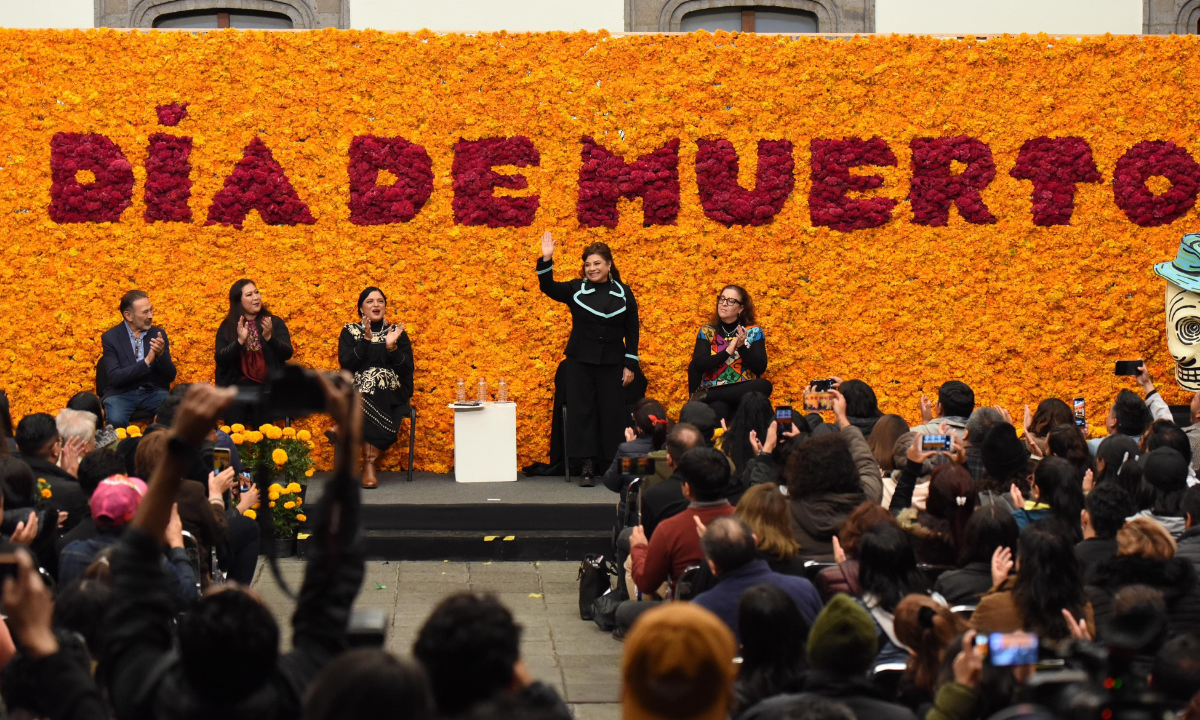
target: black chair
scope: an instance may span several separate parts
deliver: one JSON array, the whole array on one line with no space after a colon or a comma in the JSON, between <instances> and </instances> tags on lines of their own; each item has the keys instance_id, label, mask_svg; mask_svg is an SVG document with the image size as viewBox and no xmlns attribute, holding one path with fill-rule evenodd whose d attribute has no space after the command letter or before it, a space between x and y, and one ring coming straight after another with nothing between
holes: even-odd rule
<instances>
[{"instance_id":1,"label":"black chair","mask_svg":"<svg viewBox=\"0 0 1200 720\"><path fill-rule=\"evenodd\" d=\"M811 582L815 582L822 569L838 566L836 562L828 562L814 561L810 560L805 562L803 566L804 577Z\"/></svg>"},{"instance_id":2,"label":"black chair","mask_svg":"<svg viewBox=\"0 0 1200 720\"><path fill-rule=\"evenodd\" d=\"M108 386L108 378L103 356L97 362L95 372L95 390L97 397L103 399L104 393ZM139 409L134 411L130 418L130 423L146 421L151 421L155 416L155 412L143 409Z\"/></svg>"},{"instance_id":3,"label":"black chair","mask_svg":"<svg viewBox=\"0 0 1200 720\"><path fill-rule=\"evenodd\" d=\"M696 594L693 590L693 585L695 581L700 573L701 567L699 564L694 564L685 568L681 574L675 585L675 599L681 601L690 601Z\"/></svg>"},{"instance_id":4,"label":"black chair","mask_svg":"<svg viewBox=\"0 0 1200 720\"><path fill-rule=\"evenodd\" d=\"M918 564L918 569L924 574L927 580L931 587L943 573L957 569L955 566L943 565L922 564Z\"/></svg>"},{"instance_id":5,"label":"black chair","mask_svg":"<svg viewBox=\"0 0 1200 720\"><path fill-rule=\"evenodd\" d=\"M900 681L906 668L906 663L883 663L874 667L871 676L872 683L883 698L893 698L897 697Z\"/></svg>"}]
</instances>

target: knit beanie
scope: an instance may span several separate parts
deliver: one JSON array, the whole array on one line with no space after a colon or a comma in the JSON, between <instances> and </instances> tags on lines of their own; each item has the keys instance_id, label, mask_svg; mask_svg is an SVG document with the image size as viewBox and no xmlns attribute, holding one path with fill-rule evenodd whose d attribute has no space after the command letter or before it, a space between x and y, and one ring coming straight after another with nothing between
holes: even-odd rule
<instances>
[{"instance_id":1,"label":"knit beanie","mask_svg":"<svg viewBox=\"0 0 1200 720\"><path fill-rule=\"evenodd\" d=\"M997 481L1004 481L1025 475L1031 453L1025 443L1017 437L1015 427L1008 423L999 423L993 427L984 439L980 449L981 458L985 469L990 477Z\"/></svg>"},{"instance_id":2,"label":"knit beanie","mask_svg":"<svg viewBox=\"0 0 1200 720\"><path fill-rule=\"evenodd\" d=\"M835 595L816 618L809 632L807 649L810 665L814 668L839 676L861 676L870 668L876 657L878 645L875 623L869 614L850 596L840 593Z\"/></svg>"},{"instance_id":3,"label":"knit beanie","mask_svg":"<svg viewBox=\"0 0 1200 720\"><path fill-rule=\"evenodd\" d=\"M1143 459L1143 471L1145 480L1161 492L1171 492L1187 489L1188 464L1184 456L1174 448L1166 447L1159 447L1146 455Z\"/></svg>"},{"instance_id":4,"label":"knit beanie","mask_svg":"<svg viewBox=\"0 0 1200 720\"><path fill-rule=\"evenodd\" d=\"M706 403L694 401L686 403L680 411L679 422L690 424L698 428L707 442L711 442L715 430L720 424L715 411Z\"/></svg>"},{"instance_id":5,"label":"knit beanie","mask_svg":"<svg viewBox=\"0 0 1200 720\"><path fill-rule=\"evenodd\" d=\"M733 663L737 646L731 631L718 617L702 607L689 603L665 603L642 614L626 636L622 666L622 692L623 720L726 720L738 667Z\"/></svg>"}]
</instances>

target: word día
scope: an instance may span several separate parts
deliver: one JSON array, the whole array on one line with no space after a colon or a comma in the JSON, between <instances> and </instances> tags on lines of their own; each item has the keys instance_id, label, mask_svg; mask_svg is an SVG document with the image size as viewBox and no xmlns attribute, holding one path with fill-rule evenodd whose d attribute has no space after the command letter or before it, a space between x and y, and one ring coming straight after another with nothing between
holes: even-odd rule
<instances>
[{"instance_id":1,"label":"word d\u00eda","mask_svg":"<svg viewBox=\"0 0 1200 720\"><path fill-rule=\"evenodd\" d=\"M578 179L577 219L585 227L616 227L619 216L618 200L642 198L643 225L673 225L680 209L679 140L673 139L631 163L584 135ZM350 222L361 225L404 223L416 218L434 190L432 160L424 147L401 138L363 135L352 138L348 160ZM51 219L59 223L116 222L133 201L134 175L128 159L112 140L101 134L56 133L51 140ZM946 226L953 205L968 224L996 223L980 192L994 180L997 168L988 144L967 136L911 139L912 175L908 198L916 225ZM746 190L738 182L739 156L727 139L699 139L695 163L698 194L705 216L728 226L769 224L795 188L793 144L786 140L759 140L755 188ZM856 198L848 194L881 187L882 176L851 173L854 168L895 166L898 160L885 140L878 138L813 139L810 144L812 181L808 201L812 224L849 232L889 223L897 201L886 197ZM456 224L520 228L532 224L540 197L497 197L496 188L523 190L529 185L524 175L495 173L496 166L539 166L540 154L528 137L517 136L458 141L454 146L452 207ZM1136 143L1117 161L1112 178L1113 200L1131 222L1143 227L1163 226L1192 209L1200 192L1200 165L1186 150L1169 141L1151 140ZM210 203L204 223L240 227L251 209L270 225L312 224L316 220L265 143L255 136ZM1033 222L1043 226L1070 224L1077 184L1102 182L1088 143L1080 137L1039 137L1025 141L1009 176L1030 181ZM150 136L144 190L146 222L192 222L190 164L192 138L159 132ZM187 113L184 104L158 106L160 124L174 127ZM1146 182L1159 175L1171 183L1166 191L1155 195Z\"/></svg>"}]
</instances>

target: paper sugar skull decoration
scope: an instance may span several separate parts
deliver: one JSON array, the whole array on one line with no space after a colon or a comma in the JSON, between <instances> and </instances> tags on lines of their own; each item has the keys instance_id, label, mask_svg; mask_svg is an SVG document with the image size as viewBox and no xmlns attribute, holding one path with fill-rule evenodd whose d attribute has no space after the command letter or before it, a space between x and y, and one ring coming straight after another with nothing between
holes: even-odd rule
<instances>
[{"instance_id":1,"label":"paper sugar skull decoration","mask_svg":"<svg viewBox=\"0 0 1200 720\"><path fill-rule=\"evenodd\" d=\"M1169 351L1176 364L1175 374L1177 382L1182 388L1193 392L1200 391L1200 234L1190 233L1183 236L1176 258L1172 261L1155 265L1154 272L1166 280L1165 307L1166 332Z\"/></svg>"}]
</instances>

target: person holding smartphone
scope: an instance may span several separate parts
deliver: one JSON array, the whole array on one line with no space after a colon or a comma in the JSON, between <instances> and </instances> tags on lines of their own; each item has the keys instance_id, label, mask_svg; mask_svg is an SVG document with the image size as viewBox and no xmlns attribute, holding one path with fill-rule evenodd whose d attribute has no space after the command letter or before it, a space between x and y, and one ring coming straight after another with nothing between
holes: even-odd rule
<instances>
[{"instance_id":1,"label":"person holding smartphone","mask_svg":"<svg viewBox=\"0 0 1200 720\"><path fill-rule=\"evenodd\" d=\"M228 313L218 329L215 343L216 385L223 387L236 386L260 386L266 383L271 373L282 367L293 356L293 348L288 330L283 320L272 313L262 301L261 293L254 282L248 279L239 279L230 288ZM224 418L227 423L244 422L248 419L236 408L230 408Z\"/></svg>"},{"instance_id":2,"label":"person holding smartphone","mask_svg":"<svg viewBox=\"0 0 1200 720\"><path fill-rule=\"evenodd\" d=\"M634 381L639 362L638 351L640 327L637 303L632 288L622 282L608 245L598 242L587 246L582 253L581 277L562 282L555 281L553 255L556 242L548 230L542 237L541 256L535 266L541 292L553 300L567 305L571 313L572 327L560 368L561 386L555 389L566 399L568 421L565 429L570 457L583 459L581 487L593 487L596 468L606 467L612 462L623 439L628 416L623 389Z\"/></svg>"},{"instance_id":3,"label":"person holding smartphone","mask_svg":"<svg viewBox=\"0 0 1200 720\"><path fill-rule=\"evenodd\" d=\"M359 322L346 323L340 334L338 355L340 367L353 373L355 388L362 394L364 418L362 441L363 470L361 483L364 488L377 488L376 462L396 440L402 419L408 415L413 391L414 363L411 342L406 333L404 323L390 323L386 318L387 298L381 289L373 286L362 290L358 299Z\"/></svg>"},{"instance_id":4,"label":"person holding smartphone","mask_svg":"<svg viewBox=\"0 0 1200 720\"><path fill-rule=\"evenodd\" d=\"M720 419L727 420L732 417L743 397L750 392L758 392L769 397L773 388L769 381L761 377L767 367L767 354L763 329L755 324L754 304L749 293L739 285L728 285L719 292L713 318L699 329L688 370L689 390L693 393L692 400L704 402L712 407Z\"/></svg>"}]
</instances>

